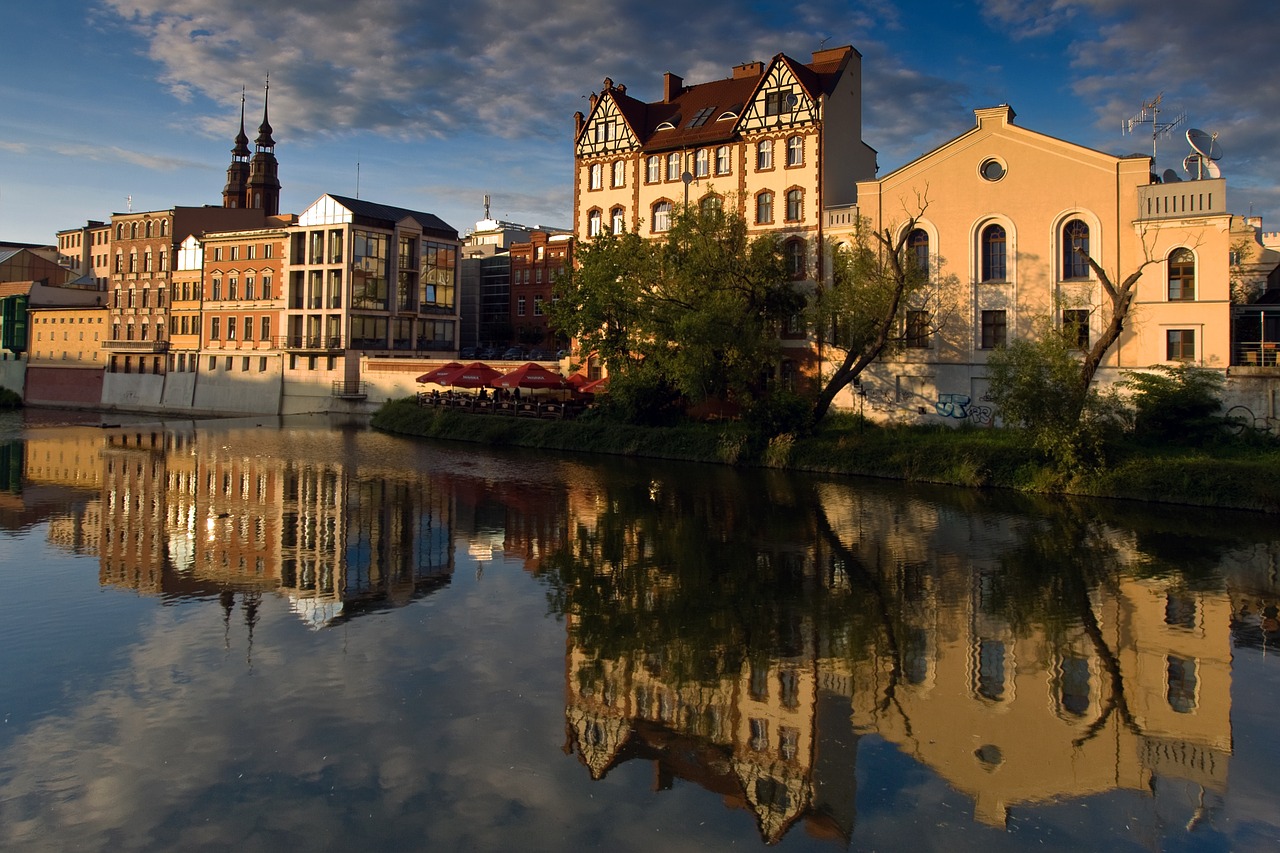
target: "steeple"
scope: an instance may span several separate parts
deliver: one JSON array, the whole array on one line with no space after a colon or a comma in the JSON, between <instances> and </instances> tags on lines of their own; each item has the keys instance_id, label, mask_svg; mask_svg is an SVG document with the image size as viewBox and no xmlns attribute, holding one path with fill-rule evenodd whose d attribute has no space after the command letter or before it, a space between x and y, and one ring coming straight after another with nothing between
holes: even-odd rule
<instances>
[{"instance_id":1,"label":"steeple","mask_svg":"<svg viewBox=\"0 0 1280 853\"><path fill-rule=\"evenodd\" d=\"M247 206L262 209L267 217L279 214L279 204L280 184L278 178L278 165L274 152L275 143L272 137L272 129L268 120L269 77L268 76L264 98L264 107L263 118L255 144L255 152L250 160L246 199Z\"/></svg>"},{"instance_id":2,"label":"steeple","mask_svg":"<svg viewBox=\"0 0 1280 853\"><path fill-rule=\"evenodd\" d=\"M244 124L245 108L245 94L242 86L242 100L239 132L235 138L232 161L227 171L227 181L223 191L223 208L238 208L247 206L246 199L247 184L250 171L250 152Z\"/></svg>"}]
</instances>

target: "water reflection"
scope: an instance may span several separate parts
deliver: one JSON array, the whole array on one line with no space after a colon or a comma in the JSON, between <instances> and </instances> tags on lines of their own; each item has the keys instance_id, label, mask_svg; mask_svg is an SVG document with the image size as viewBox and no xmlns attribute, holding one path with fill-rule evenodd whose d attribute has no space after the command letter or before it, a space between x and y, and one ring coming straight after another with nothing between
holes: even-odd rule
<instances>
[{"instance_id":1,"label":"water reflection","mask_svg":"<svg viewBox=\"0 0 1280 853\"><path fill-rule=\"evenodd\" d=\"M1128 790L1175 813L1184 832L1211 825L1230 794L1233 647L1268 648L1277 642L1276 543L1264 519L927 491L761 473L561 460L529 467L467 451L413 459L386 455L416 451L353 431L298 432L244 429L209 432L192 428L67 428L33 433L0 456L0 522L10 530L47 520L51 546L98 559L100 583L168 600L211 599L229 616L238 598L251 639L263 596L279 596L305 625L321 629L447 591L460 564L482 568L497 556L517 561L545 588L551 612L564 622L564 751L580 763L587 790L632 762L650 765L654 792L672 791L682 779L752 818L760 841L775 844L803 825L805 835L847 847L857 832L862 740L874 735L972 801L974 822L1003 829L1014 810Z\"/></svg>"}]
</instances>

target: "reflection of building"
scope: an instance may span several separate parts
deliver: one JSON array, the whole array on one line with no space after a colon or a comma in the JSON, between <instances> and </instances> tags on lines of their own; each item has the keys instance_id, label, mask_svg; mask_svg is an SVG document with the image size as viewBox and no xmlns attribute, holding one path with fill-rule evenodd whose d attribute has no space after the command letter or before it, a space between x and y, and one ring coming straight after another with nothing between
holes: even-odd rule
<instances>
[{"instance_id":1,"label":"reflection of building","mask_svg":"<svg viewBox=\"0 0 1280 853\"><path fill-rule=\"evenodd\" d=\"M1158 778L1185 780L1210 791L1224 792L1231 747L1229 605L1223 593L1184 590L1173 580L1125 579L1118 532L1104 533L1115 587L1095 590L1051 585L1056 576L1072 571L1059 565L1039 568L1047 616L1027 611L1038 599L1016 591L1011 556L1021 544L1016 528L996 524L968 531L970 539L941 538L958 527L898 512L885 516L845 502L832 489L826 512L849 537L849 547L875 547L888 568L881 582L896 591L889 636L851 670L853 722L858 732L875 732L936 771L955 788L974 799L977 820L1003 826L1010 807L1124 789L1148 792ZM937 508L921 502L920 509L932 517Z\"/></svg>"},{"instance_id":2,"label":"reflection of building","mask_svg":"<svg viewBox=\"0 0 1280 853\"><path fill-rule=\"evenodd\" d=\"M752 813L764 842L776 843L799 821L813 835L849 840L853 830L856 740L848 729L848 698L822 689L813 626L799 622L781 629L782 641L772 654L751 654L738 669L721 671L715 678L690 676L695 659L713 653L704 648L684 648L643 637L623 638L635 648L608 660L573 642L579 622L572 614L565 619L570 639L567 654L566 711L569 742L595 780L602 778L614 767L634 758L654 762L656 788L666 789L679 777L722 795L727 803ZM651 610L678 591L672 578L647 577L630 599L616 603L622 609ZM760 553L758 560L780 561L815 584L812 560L802 552Z\"/></svg>"}]
</instances>

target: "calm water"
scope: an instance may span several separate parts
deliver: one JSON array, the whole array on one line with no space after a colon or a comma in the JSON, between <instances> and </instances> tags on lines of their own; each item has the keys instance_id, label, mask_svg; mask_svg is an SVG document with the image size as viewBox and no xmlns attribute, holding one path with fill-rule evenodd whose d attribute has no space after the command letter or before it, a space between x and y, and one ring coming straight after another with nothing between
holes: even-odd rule
<instances>
[{"instance_id":1,"label":"calm water","mask_svg":"<svg viewBox=\"0 0 1280 853\"><path fill-rule=\"evenodd\" d=\"M1280 843L1280 739L1273 736L1280 695L1279 530L1273 518L1106 503L1060 502L703 467L513 453L408 441L325 420L86 424L64 414L0 415L0 850L760 850L1019 850L1023 849L1270 850Z\"/></svg>"}]
</instances>

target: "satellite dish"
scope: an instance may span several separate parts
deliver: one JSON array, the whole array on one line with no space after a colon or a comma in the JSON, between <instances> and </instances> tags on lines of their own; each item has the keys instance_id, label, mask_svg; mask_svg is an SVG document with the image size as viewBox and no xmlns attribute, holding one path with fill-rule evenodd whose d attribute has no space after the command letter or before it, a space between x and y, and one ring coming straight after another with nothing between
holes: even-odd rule
<instances>
[{"instance_id":1,"label":"satellite dish","mask_svg":"<svg viewBox=\"0 0 1280 853\"><path fill-rule=\"evenodd\" d=\"M1162 174L1162 179L1163 183L1168 183L1181 182L1181 179L1178 175L1175 170L1170 168L1165 170Z\"/></svg>"},{"instance_id":2,"label":"satellite dish","mask_svg":"<svg viewBox=\"0 0 1280 853\"><path fill-rule=\"evenodd\" d=\"M1187 139L1192 148L1206 159L1212 161L1220 160L1223 152L1217 142L1217 135L1208 133L1196 128L1191 128L1186 133Z\"/></svg>"},{"instance_id":3,"label":"satellite dish","mask_svg":"<svg viewBox=\"0 0 1280 853\"><path fill-rule=\"evenodd\" d=\"M1188 154L1183 163L1183 169L1194 179L1198 179L1201 175L1202 154L1196 153Z\"/></svg>"},{"instance_id":4,"label":"satellite dish","mask_svg":"<svg viewBox=\"0 0 1280 853\"><path fill-rule=\"evenodd\" d=\"M1204 161L1204 167L1205 173L1209 178L1214 179L1220 178L1222 174L1220 168L1217 163L1212 160Z\"/></svg>"}]
</instances>

